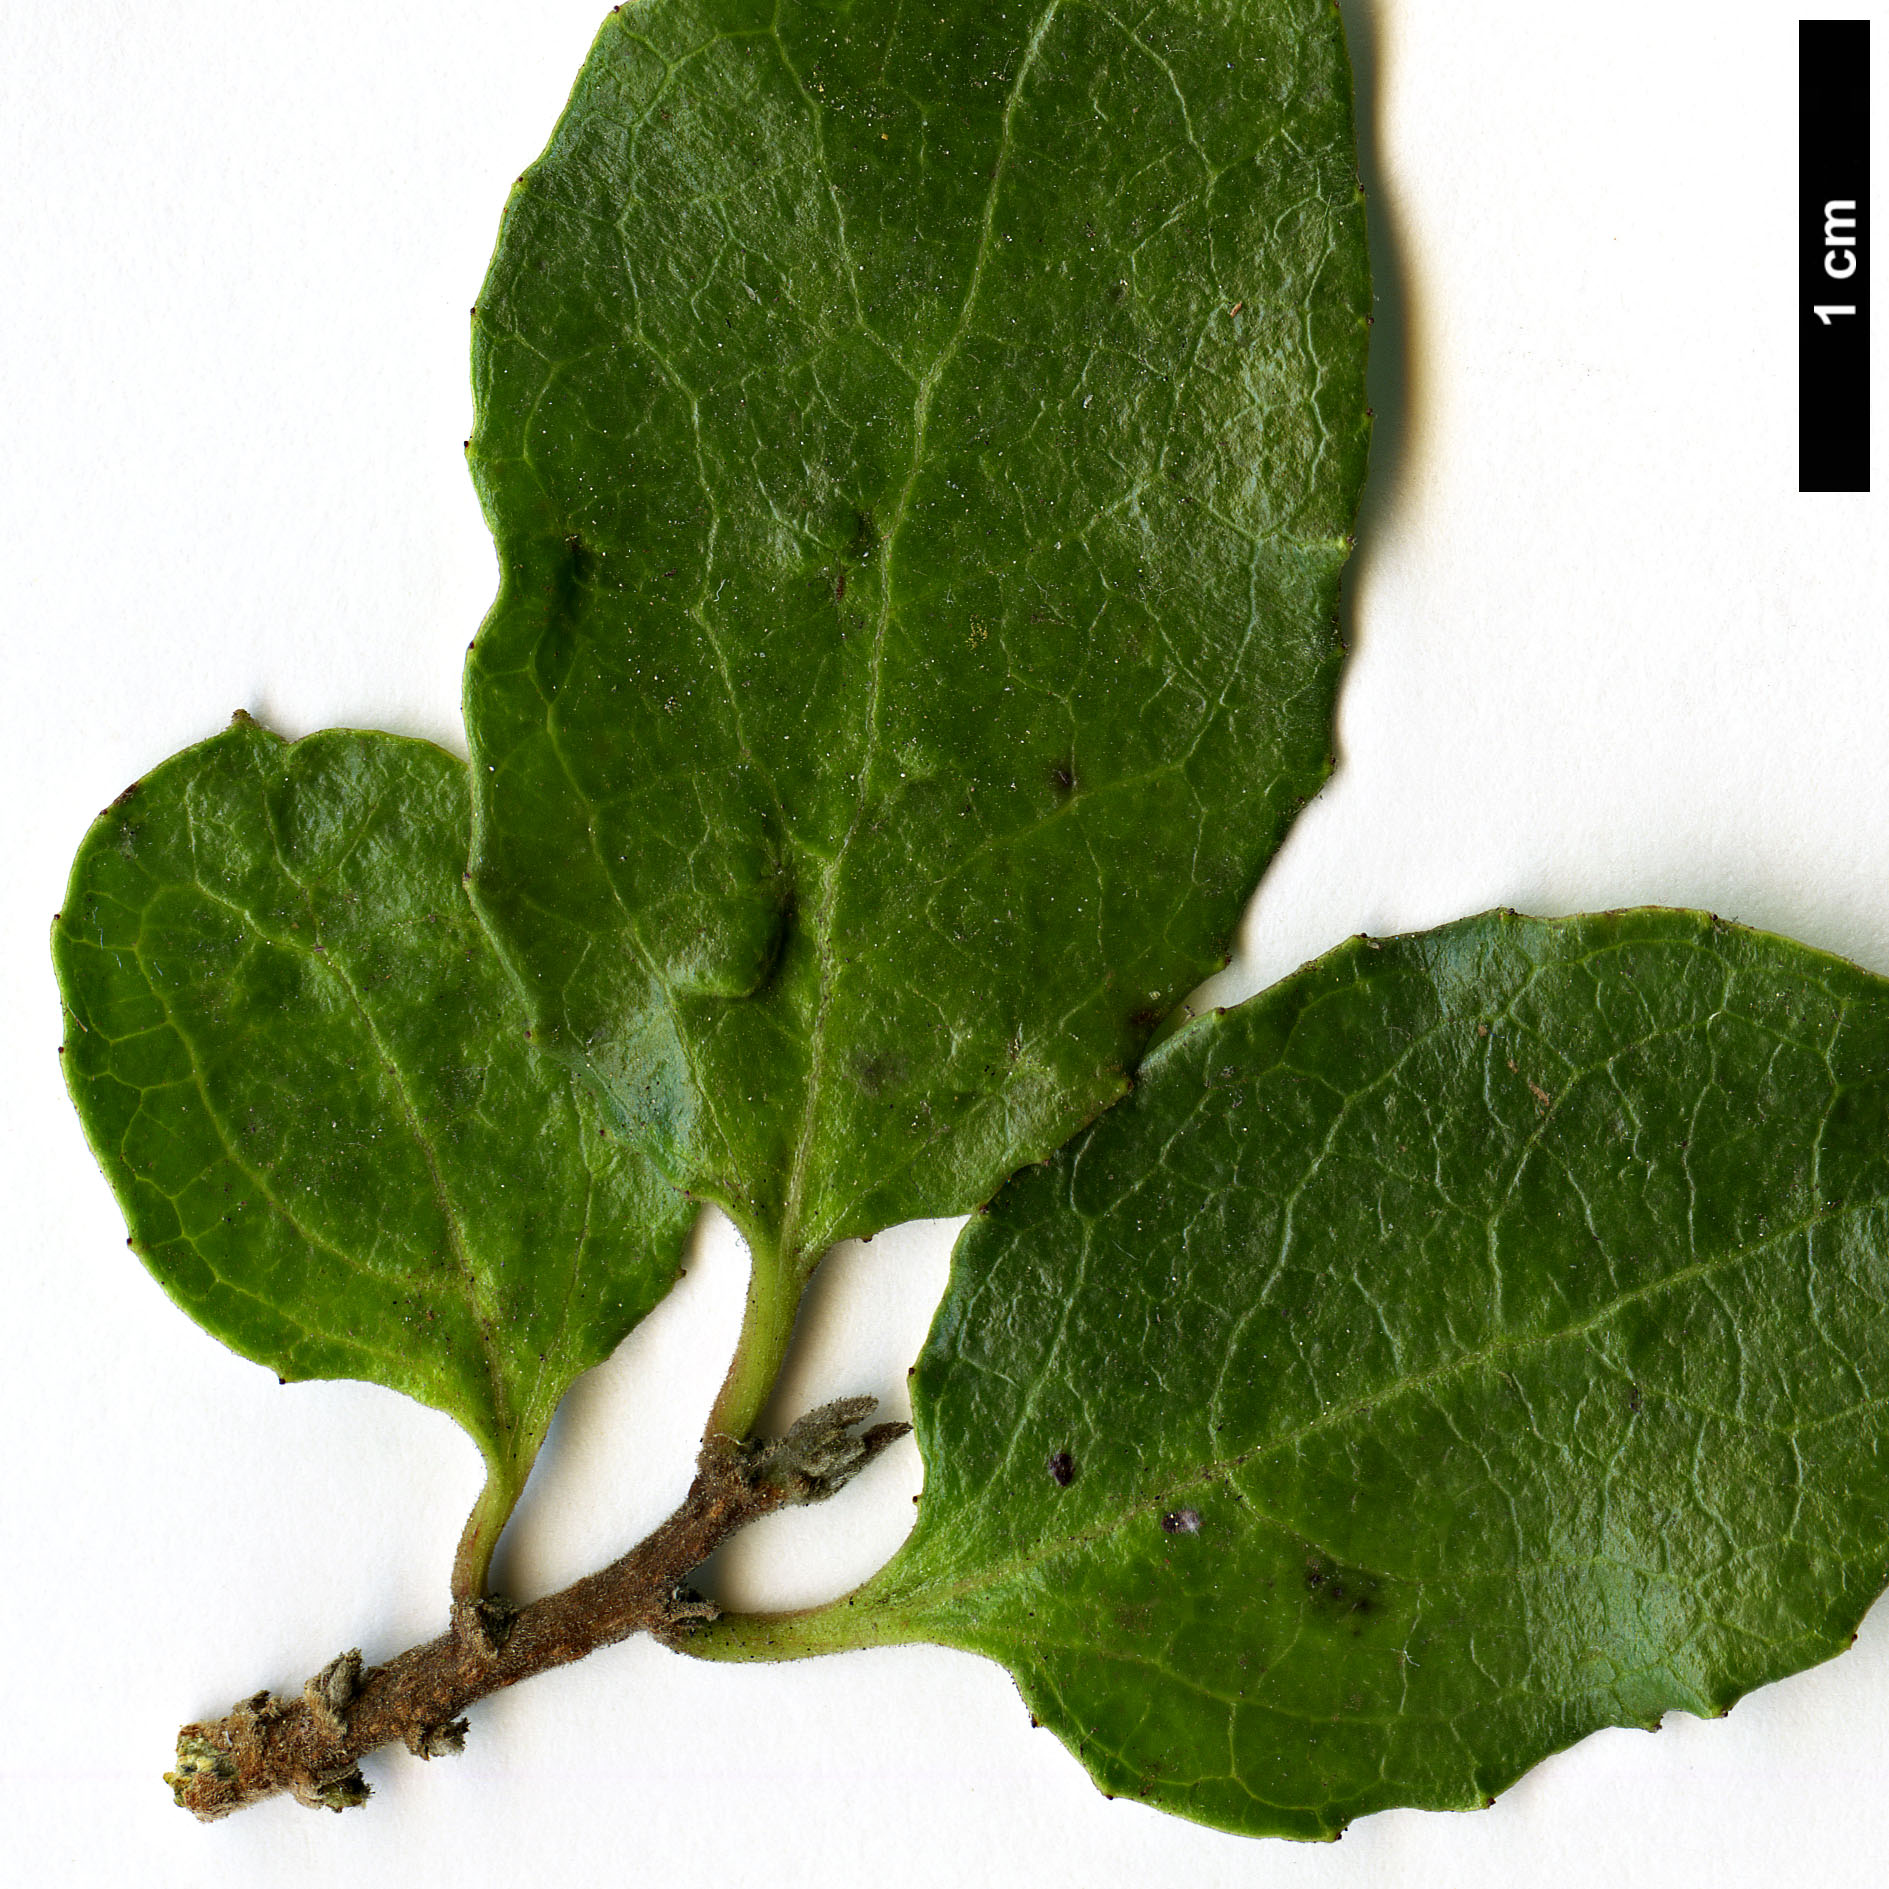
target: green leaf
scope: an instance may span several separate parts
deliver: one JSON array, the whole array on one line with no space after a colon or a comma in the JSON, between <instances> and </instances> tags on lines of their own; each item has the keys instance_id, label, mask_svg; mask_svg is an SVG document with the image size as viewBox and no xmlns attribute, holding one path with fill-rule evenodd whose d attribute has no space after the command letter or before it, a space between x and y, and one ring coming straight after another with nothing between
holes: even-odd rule
<instances>
[{"instance_id":1,"label":"green leaf","mask_svg":"<svg viewBox=\"0 0 1889 1889\"><path fill-rule=\"evenodd\" d=\"M1153 1055L1133 1097L1046 1165L1017 1178L966 1231L914 1387L927 1484L916 1532L881 1576L828 1612L722 1628L724 1657L925 1638L991 1655L1105 1788L1232 1830L1314 1838L1385 1806L1472 1807L1597 1726L1655 1724L1667 1709L1719 1715L1747 1690L1843 1650L1889 1567L1889 984L1833 959L1691 913L1643 911L1546 923L1499 913L1405 940L1351 942L1244 1006L1193 1028Z\"/></svg>"},{"instance_id":2,"label":"green leaf","mask_svg":"<svg viewBox=\"0 0 1889 1889\"><path fill-rule=\"evenodd\" d=\"M540 1039L585 1073L674 1180L726 1204L763 1258L800 1272L836 1237L969 1207L1116 1099L1157 1021L1222 958L1244 902L1295 812L1329 770L1339 576L1364 466L1367 266L1341 23L1329 0L1160 0L1127 14L1081 0L1005 8L980 0L649 0L607 21L544 155L517 183L475 315L473 469L500 553L501 591L468 663L466 701L474 764L474 899L525 989Z\"/></svg>"},{"instance_id":3,"label":"green leaf","mask_svg":"<svg viewBox=\"0 0 1889 1889\"><path fill-rule=\"evenodd\" d=\"M479 1576L566 1387L607 1353L669 1288L691 1217L690 1205L604 1129L597 1106L527 1042L524 1015L470 908L461 882L469 802L464 765L425 742L335 731L289 745L242 716L228 731L165 762L97 819L80 850L52 945L69 1021L63 1062L70 1090L144 1262L183 1309L232 1348L289 1378L358 1377L403 1391L455 1417L485 1454L491 1481L461 1551Z\"/></svg>"}]
</instances>

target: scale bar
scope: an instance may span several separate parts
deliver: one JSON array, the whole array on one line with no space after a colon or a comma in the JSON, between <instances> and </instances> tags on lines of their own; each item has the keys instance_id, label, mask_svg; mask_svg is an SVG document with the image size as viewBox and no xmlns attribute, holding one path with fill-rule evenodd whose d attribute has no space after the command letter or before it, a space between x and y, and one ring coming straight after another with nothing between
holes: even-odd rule
<instances>
[{"instance_id":1,"label":"scale bar","mask_svg":"<svg viewBox=\"0 0 1889 1889\"><path fill-rule=\"evenodd\" d=\"M1870 488L1869 246L1869 22L1803 20L1799 21L1799 265L1800 289L1799 403L1799 492L1867 492Z\"/></svg>"}]
</instances>

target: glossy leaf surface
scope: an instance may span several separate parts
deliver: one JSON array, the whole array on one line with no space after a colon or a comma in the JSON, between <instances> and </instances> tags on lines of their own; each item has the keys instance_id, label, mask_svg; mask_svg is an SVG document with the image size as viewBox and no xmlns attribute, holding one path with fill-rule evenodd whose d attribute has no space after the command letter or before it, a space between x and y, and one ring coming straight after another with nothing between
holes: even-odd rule
<instances>
[{"instance_id":1,"label":"glossy leaf surface","mask_svg":"<svg viewBox=\"0 0 1889 1889\"><path fill-rule=\"evenodd\" d=\"M454 1416L485 1453L501 1520L573 1376L603 1358L669 1287L691 1217L690 1205L604 1129L597 1105L527 1042L524 1014L465 897L462 880L468 797L464 764L422 741L338 731L288 744L242 717L228 731L166 762L98 818L79 852L53 946L69 1021L64 1064L69 1087L145 1263L175 1300L217 1338L287 1378L354 1377L391 1386Z\"/></svg>"},{"instance_id":2,"label":"glossy leaf surface","mask_svg":"<svg viewBox=\"0 0 1889 1889\"><path fill-rule=\"evenodd\" d=\"M866 1590L822 1614L729 1630L759 1654L922 1637L990 1654L1106 1788L1234 1830L1320 1837L1382 1806L1472 1807L1595 1727L1725 1711L1745 1691L1842 1650L1889 1568L1889 986L1845 963L1689 913L1634 912L1552 923L1494 914L1421 937L1351 944L1156 1052L1132 1098L1045 1166L1017 1178L965 1232L914 1389L928 1487L910 1543Z\"/></svg>"},{"instance_id":3,"label":"glossy leaf surface","mask_svg":"<svg viewBox=\"0 0 1889 1889\"><path fill-rule=\"evenodd\" d=\"M675 1180L727 1204L760 1252L802 1267L839 1236L970 1206L1115 1099L1157 1020L1222 958L1244 901L1295 812L1329 769L1338 582L1364 465L1367 268L1341 25L1329 0L1162 0L1126 13L1080 0L1014 7L969 0L648 0L607 21L546 152L517 184L475 316L473 470L498 544L502 588L466 672L475 790L474 898L525 989L541 1039L580 1068Z\"/></svg>"}]
</instances>

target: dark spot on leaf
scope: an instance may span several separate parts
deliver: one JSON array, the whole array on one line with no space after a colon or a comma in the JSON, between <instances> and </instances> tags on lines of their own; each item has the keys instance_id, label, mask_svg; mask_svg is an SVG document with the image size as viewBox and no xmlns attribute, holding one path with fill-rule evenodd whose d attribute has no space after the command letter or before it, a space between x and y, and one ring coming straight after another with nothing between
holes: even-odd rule
<instances>
[{"instance_id":1,"label":"dark spot on leaf","mask_svg":"<svg viewBox=\"0 0 1889 1889\"><path fill-rule=\"evenodd\" d=\"M772 888L775 898L772 927L761 955L761 962L748 996L758 998L767 995L775 986L800 923L800 912L797 888L783 870L778 875Z\"/></svg>"},{"instance_id":2,"label":"dark spot on leaf","mask_svg":"<svg viewBox=\"0 0 1889 1889\"><path fill-rule=\"evenodd\" d=\"M855 1059L853 1067L854 1077L860 1088L869 1098L878 1099L903 1084L909 1072L909 1062L905 1056L892 1050L867 1053Z\"/></svg>"},{"instance_id":3,"label":"dark spot on leaf","mask_svg":"<svg viewBox=\"0 0 1889 1889\"><path fill-rule=\"evenodd\" d=\"M856 514L854 531L843 554L849 563L857 564L867 561L880 542L880 534L871 512L867 510Z\"/></svg>"},{"instance_id":4,"label":"dark spot on leaf","mask_svg":"<svg viewBox=\"0 0 1889 1889\"><path fill-rule=\"evenodd\" d=\"M1643 1407L1643 1399L1640 1387L1636 1384L1628 1385L1627 1400L1629 1411L1636 1415L1640 1413Z\"/></svg>"},{"instance_id":5,"label":"dark spot on leaf","mask_svg":"<svg viewBox=\"0 0 1889 1889\"><path fill-rule=\"evenodd\" d=\"M1201 1526L1201 1517L1197 1510L1190 1507L1167 1512L1162 1516L1161 1523L1163 1531L1171 1535L1184 1534L1190 1535L1199 1533Z\"/></svg>"},{"instance_id":6,"label":"dark spot on leaf","mask_svg":"<svg viewBox=\"0 0 1889 1889\"><path fill-rule=\"evenodd\" d=\"M1345 1566L1314 1550L1308 1554L1305 1562L1304 1585L1315 1614L1330 1620L1357 1620L1374 1612L1381 1583L1378 1577L1361 1569Z\"/></svg>"},{"instance_id":7,"label":"dark spot on leaf","mask_svg":"<svg viewBox=\"0 0 1889 1889\"><path fill-rule=\"evenodd\" d=\"M1060 1487L1067 1488L1073 1481L1076 1473L1074 1460L1067 1450L1059 1450L1048 1457L1047 1468L1051 1479Z\"/></svg>"},{"instance_id":8,"label":"dark spot on leaf","mask_svg":"<svg viewBox=\"0 0 1889 1889\"><path fill-rule=\"evenodd\" d=\"M574 624L582 609L581 595L582 585L575 575L575 562L566 565L559 587L558 596L532 652L533 671L540 690L548 700L556 696L568 675L577 651L577 633Z\"/></svg>"}]
</instances>

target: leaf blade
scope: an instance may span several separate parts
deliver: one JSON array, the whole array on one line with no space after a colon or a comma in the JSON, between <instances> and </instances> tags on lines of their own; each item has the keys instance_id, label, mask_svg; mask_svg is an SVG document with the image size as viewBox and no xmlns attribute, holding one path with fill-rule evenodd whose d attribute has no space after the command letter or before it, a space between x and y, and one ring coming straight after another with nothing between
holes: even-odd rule
<instances>
[{"instance_id":1,"label":"leaf blade","mask_svg":"<svg viewBox=\"0 0 1889 1889\"><path fill-rule=\"evenodd\" d=\"M878 1578L824 1615L752 1626L753 1652L929 1638L995 1656L1103 1786L1233 1830L1314 1838L1376 1808L1478 1806L1543 1757L1605 1724L1654 1724L1665 1709L1719 1714L1747 1690L1841 1651L1889 1572L1889 1483L1880 1467L1888 1393L1889 1185L1881 1131L1889 1112L1889 986L1846 964L1691 914L1650 912L1546 923L1498 914L1414 939L1356 942L1158 1051L1137 1094L1044 1169L1019 1177L966 1233L913 1389L928 1483L914 1537Z\"/></svg>"},{"instance_id":2,"label":"leaf blade","mask_svg":"<svg viewBox=\"0 0 1889 1889\"><path fill-rule=\"evenodd\" d=\"M1264 861L1328 768L1337 580L1362 471L1365 266L1341 29L1327 9L1301 3L1155 9L1132 30L1104 10L1054 3L1013 19L966 5L917 22L887 1L848 9L671 3L626 10L605 26L546 154L515 191L476 319L474 471L501 556L501 594L467 664L467 715L475 762L474 896L549 1042L580 1068L675 1179L726 1204L757 1246L803 1266L840 1235L966 1207L1114 1099L1157 1018L1214 965Z\"/></svg>"},{"instance_id":3,"label":"leaf blade","mask_svg":"<svg viewBox=\"0 0 1889 1889\"><path fill-rule=\"evenodd\" d=\"M486 1456L503 1520L569 1381L604 1356L668 1289L691 1211L638 1157L604 1139L597 1109L527 1045L523 1015L466 902L460 877L468 799L463 765L424 742L336 731L287 745L243 716L231 729L167 761L97 820L79 852L52 944L69 1026L63 1059L69 1090L147 1268L198 1324L284 1378L356 1376L402 1391L454 1416Z\"/></svg>"}]
</instances>

